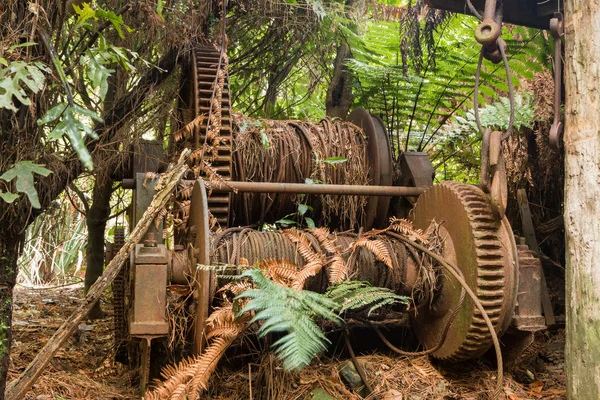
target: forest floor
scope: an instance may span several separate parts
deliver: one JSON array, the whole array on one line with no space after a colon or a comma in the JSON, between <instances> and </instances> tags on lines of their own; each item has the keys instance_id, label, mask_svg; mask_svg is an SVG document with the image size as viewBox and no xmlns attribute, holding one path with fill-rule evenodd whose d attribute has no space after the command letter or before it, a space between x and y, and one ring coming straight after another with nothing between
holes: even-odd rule
<instances>
[{"instance_id":1,"label":"forest floor","mask_svg":"<svg viewBox=\"0 0 600 400\"><path fill-rule=\"evenodd\" d=\"M81 324L75 335L57 354L29 393L26 400L75 399L139 399L135 389L135 373L112 361L114 352L113 325L110 303L102 305L107 314L106 318ZM483 359L457 365L444 365L426 357L411 358L375 353L358 357L376 394L367 398L384 400L457 399L485 399L494 386L496 378L495 364ZM339 371L349 361L337 359L324 358L298 373L290 373L282 370L272 356L264 354L253 362L237 363L230 359L224 361L211 379L208 392L201 398L211 399L362 399L341 381ZM9 378L13 379L17 377L67 317L74 311L82 297L82 286L68 286L57 288L35 289L16 288L14 300L12 361ZM565 399L564 352L564 330L542 332L526 352L520 365L504 377L504 391L507 399Z\"/></svg>"}]
</instances>

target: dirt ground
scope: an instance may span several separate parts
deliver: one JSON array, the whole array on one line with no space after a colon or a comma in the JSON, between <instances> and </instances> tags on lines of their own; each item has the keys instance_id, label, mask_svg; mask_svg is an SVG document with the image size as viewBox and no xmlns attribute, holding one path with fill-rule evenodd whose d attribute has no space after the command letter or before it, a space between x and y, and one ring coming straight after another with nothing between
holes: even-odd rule
<instances>
[{"instance_id":1,"label":"dirt ground","mask_svg":"<svg viewBox=\"0 0 600 400\"><path fill-rule=\"evenodd\" d=\"M135 388L136 374L120 364L113 362L114 346L112 331L113 323L109 298L102 305L107 314L103 320L85 322L67 344L58 353L28 395L28 400L73 399L140 399ZM451 366L441 364L426 357L412 358L377 354L359 356L374 391L368 398L385 400L456 399L485 399L495 384L495 364L482 360ZM254 356L254 362L235 362L234 357L224 360L210 382L205 399L317 399L323 391L337 399L358 399L362 398L341 382L339 372L348 360L323 358L299 373L290 373L282 370L271 355ZM58 288L34 289L17 288L15 292L12 358L10 378L14 379L23 370L53 333L75 308L82 296L82 286L68 286ZM565 399L564 352L564 331L560 329L539 334L534 344L525 352L522 363L510 373L505 374L504 389L506 399Z\"/></svg>"}]
</instances>

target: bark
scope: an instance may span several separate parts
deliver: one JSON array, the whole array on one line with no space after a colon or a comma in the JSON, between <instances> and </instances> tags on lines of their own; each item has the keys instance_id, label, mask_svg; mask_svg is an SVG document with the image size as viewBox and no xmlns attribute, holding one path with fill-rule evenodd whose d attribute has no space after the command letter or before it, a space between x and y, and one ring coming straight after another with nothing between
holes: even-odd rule
<instances>
[{"instance_id":1,"label":"bark","mask_svg":"<svg viewBox=\"0 0 600 400\"><path fill-rule=\"evenodd\" d=\"M104 275L90 289L85 299L78 308L60 327L19 377L10 384L6 393L6 400L22 400L55 354L68 339L82 320L117 276L123 265L129 258L129 253L142 238L155 219L171 198L172 192L187 169L185 162L190 151L184 150L176 166L160 178L155 187L157 192L149 206L132 232L129 239L109 264Z\"/></svg>"},{"instance_id":2,"label":"bark","mask_svg":"<svg viewBox=\"0 0 600 400\"><path fill-rule=\"evenodd\" d=\"M86 215L86 222L88 230L88 240L86 254L86 267L84 293L87 294L90 288L102 274L104 266L104 236L107 220L110 215L110 200L113 189L113 180L106 178L101 181L97 180L94 186L93 195L93 202ZM97 319L102 318L104 314L101 309L98 302L93 307L89 314L90 319Z\"/></svg>"},{"instance_id":3,"label":"bark","mask_svg":"<svg viewBox=\"0 0 600 400\"><path fill-rule=\"evenodd\" d=\"M345 119L348 115L353 102L352 89L352 75L345 65L346 60L351 57L350 47L346 44L342 44L338 49L335 61L333 77L328 88L326 100L326 115L333 118L335 117Z\"/></svg>"},{"instance_id":4,"label":"bark","mask_svg":"<svg viewBox=\"0 0 600 400\"><path fill-rule=\"evenodd\" d=\"M17 256L19 248L20 238L16 240L4 240L0 241L0 377L6 376L9 367L10 361L11 333L10 326L12 319L12 292L16 281L17 261ZM0 379L0 399L4 398L3 394L5 389L6 380Z\"/></svg>"},{"instance_id":5,"label":"bark","mask_svg":"<svg viewBox=\"0 0 600 400\"><path fill-rule=\"evenodd\" d=\"M345 119L347 116L353 103L352 87L353 83L353 78L351 73L345 65L346 61L352 57L348 44L344 43L338 47L334 66L333 76L327 91L326 102L326 115L330 117L335 117ZM351 19L358 20L364 16L366 11L366 7L365 0L347 0L345 4L347 10L345 15ZM359 29L355 26L351 28L355 31Z\"/></svg>"},{"instance_id":6,"label":"bark","mask_svg":"<svg viewBox=\"0 0 600 400\"><path fill-rule=\"evenodd\" d=\"M598 263L600 256L600 160L600 98L598 87L600 80L600 62L597 56L600 52L600 0L565 0L565 56L566 97L565 114L565 205L564 209L566 241L566 290L567 294L566 355L567 397L573 399L600 399L600 270Z\"/></svg>"}]
</instances>

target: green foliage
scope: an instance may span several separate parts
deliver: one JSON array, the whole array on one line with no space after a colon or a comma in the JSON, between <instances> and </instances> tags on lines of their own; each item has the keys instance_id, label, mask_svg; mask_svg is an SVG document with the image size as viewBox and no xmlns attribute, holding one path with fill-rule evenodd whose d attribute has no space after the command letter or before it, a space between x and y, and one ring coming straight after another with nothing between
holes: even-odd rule
<instances>
[{"instance_id":1,"label":"green foliage","mask_svg":"<svg viewBox=\"0 0 600 400\"><path fill-rule=\"evenodd\" d=\"M70 106L65 103L59 103L47 112L43 119L38 121L38 125L44 125L57 120L60 120L54 127L49 136L49 140L57 140L66 135L83 163L88 169L93 170L93 164L91 156L85 144L85 136L87 135L95 139L99 138L89 123L84 122L82 119L94 120L101 123L102 119L95 112L76 105Z\"/></svg>"},{"instance_id":2,"label":"green foliage","mask_svg":"<svg viewBox=\"0 0 600 400\"><path fill-rule=\"evenodd\" d=\"M466 183L477 183L479 179L480 153L481 136L477 127L474 110L470 109L464 116L457 115L438 132L439 143L436 147L437 153L433 158L441 172L440 177L442 181L450 179ZM509 99L502 96L499 100L483 107L479 111L481 124L484 128L488 127L499 130L506 130L508 126L510 111ZM515 98L515 119L514 126L516 130L523 128L532 128L534 120L535 105L531 96L526 94L521 95L517 94Z\"/></svg>"},{"instance_id":3,"label":"green foliage","mask_svg":"<svg viewBox=\"0 0 600 400\"><path fill-rule=\"evenodd\" d=\"M109 21L114 27L121 39L124 39L123 29L125 29L129 32L133 31L125 24L121 15L117 15L111 10L105 10L98 6L96 10L92 8L89 3L83 3L81 8L76 5L72 5L78 16L76 24L78 27L82 26L92 30L93 28L89 21L95 20L96 21L102 19Z\"/></svg>"},{"instance_id":4,"label":"green foliage","mask_svg":"<svg viewBox=\"0 0 600 400\"><path fill-rule=\"evenodd\" d=\"M369 21L364 35L353 35L351 31L346 32L352 48L354 59L348 61L347 65L361 83L356 88L356 106L366 107L373 113L381 116L391 136L396 156L405 149L435 153L446 138L440 134L440 129L453 115L464 115L465 110L473 108L474 79L480 48L473 39L473 32L477 24L476 19L460 15L455 15L443 21L432 34L433 47L424 47L417 53L423 58L418 62L403 61L403 39L398 33L401 25L397 22L385 22ZM516 86L522 78L530 79L534 72L542 71L547 63L544 58L546 42L537 30L519 27L513 27L504 30L503 35L509 46L509 61ZM508 90L505 71L502 66L485 63L482 72L481 94L489 99L505 96ZM425 18L421 23L426 24Z\"/></svg>"},{"instance_id":5,"label":"green foliage","mask_svg":"<svg viewBox=\"0 0 600 400\"><path fill-rule=\"evenodd\" d=\"M329 287L326 293L327 296L338 304L336 311L341 314L351 311L356 311L363 310L368 308L368 315L384 306L399 304L410 304L410 298L398 295L389 289L385 288L373 287L370 283L362 281L342 281Z\"/></svg>"},{"instance_id":6,"label":"green foliage","mask_svg":"<svg viewBox=\"0 0 600 400\"><path fill-rule=\"evenodd\" d=\"M87 241L87 230L85 216L77 211L65 197L69 195L65 192L52 205L45 213L38 216L25 232L25 244L22 252L18 260L19 270L19 282L29 286L33 286L48 283L52 280L57 280L61 282L78 280L76 273L84 264Z\"/></svg>"},{"instance_id":7,"label":"green foliage","mask_svg":"<svg viewBox=\"0 0 600 400\"><path fill-rule=\"evenodd\" d=\"M256 288L244 291L235 299L251 299L238 315L248 312L257 311L250 323L264 321L257 332L260 338L272 332L285 332L284 336L277 340L273 345L276 354L283 362L284 367L290 371L307 366L317 354L327 349L328 340L317 324L318 319L327 319L341 326L343 319L339 316L351 311L358 312L368 309L368 315L382 307L398 304L409 304L410 298L397 295L388 289L373 287L367 282L353 281L345 281L332 285L324 295L306 290L295 290L275 283L264 276L260 270L251 269L244 272L241 276L251 278Z\"/></svg>"},{"instance_id":8,"label":"green foliage","mask_svg":"<svg viewBox=\"0 0 600 400\"><path fill-rule=\"evenodd\" d=\"M317 318L327 319L339 324L341 320L334 311L338 304L323 295L306 290L300 291L279 285L266 278L259 270L253 269L244 272L241 276L251 278L256 285L256 289L250 289L240 294L237 299L251 299L240 313L257 311L251 322L264 321L257 333L261 337L273 332L285 332L284 336L277 340L273 345L275 353L283 362L284 368L291 370L299 369L309 364L315 355L327 349L328 340L315 322Z\"/></svg>"},{"instance_id":9,"label":"green foliage","mask_svg":"<svg viewBox=\"0 0 600 400\"><path fill-rule=\"evenodd\" d=\"M480 121L484 129L488 127L498 130L507 130L510 116L510 100L506 97L501 97L498 101L487 105L479 110ZM515 100L514 128L518 130L524 127L529 129L533 126L535 110L535 106L532 101L530 96L526 94L522 96L517 93ZM454 121L445 127L444 131L451 133L455 132L469 132L475 134L478 130L476 122L474 110L469 110L464 117L458 115L454 117Z\"/></svg>"},{"instance_id":10,"label":"green foliage","mask_svg":"<svg viewBox=\"0 0 600 400\"><path fill-rule=\"evenodd\" d=\"M108 78L116 71L108 66L120 65L126 71L134 72L136 69L130 61L130 55L137 59L137 54L129 51L127 49L109 44L104 38L100 38L98 46L88 49L85 54L80 57L80 65L84 67L86 75L89 79L91 88L95 89L99 89L98 97L103 101L108 91Z\"/></svg>"},{"instance_id":11,"label":"green foliage","mask_svg":"<svg viewBox=\"0 0 600 400\"><path fill-rule=\"evenodd\" d=\"M36 164L30 161L21 161L14 165L0 176L0 179L8 182L16 178L16 188L17 192L26 194L33 208L39 208L41 207L36 189L34 183L34 174L46 176L53 172L49 170L42 165ZM9 203L13 202L19 196L12 193L4 193L0 192L0 197L5 201Z\"/></svg>"},{"instance_id":12,"label":"green foliage","mask_svg":"<svg viewBox=\"0 0 600 400\"><path fill-rule=\"evenodd\" d=\"M39 62L33 62L29 63L22 61L16 61L9 63L3 58L2 63L7 67L0 70L0 108L6 108L14 112L18 111L13 102L13 96L22 104L30 106L31 102L24 89L25 85L32 93L37 93L43 88L45 80L44 73L49 71L45 65Z\"/></svg>"},{"instance_id":13,"label":"green foliage","mask_svg":"<svg viewBox=\"0 0 600 400\"><path fill-rule=\"evenodd\" d=\"M313 207L309 205L303 204L299 204L296 212L287 215L280 219L274 223L287 226L305 226L311 229L315 229L316 227L314 220L307 215L307 211L313 211ZM295 220L289 219L291 217L297 218Z\"/></svg>"}]
</instances>

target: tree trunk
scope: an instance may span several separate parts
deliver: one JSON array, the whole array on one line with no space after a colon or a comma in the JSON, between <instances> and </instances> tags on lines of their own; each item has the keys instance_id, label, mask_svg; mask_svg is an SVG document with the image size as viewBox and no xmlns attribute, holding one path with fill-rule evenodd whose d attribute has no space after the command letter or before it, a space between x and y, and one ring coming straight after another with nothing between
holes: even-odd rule
<instances>
[{"instance_id":1,"label":"tree trunk","mask_svg":"<svg viewBox=\"0 0 600 400\"><path fill-rule=\"evenodd\" d=\"M352 57L348 44L344 43L338 47L334 66L333 76L327 91L326 100L326 115L330 117L335 117L345 119L347 116L353 103L352 87L353 79L352 75L345 64L346 60ZM366 9L365 0L347 0L345 4L347 17L357 21L365 15ZM350 28L357 33L358 26L353 24Z\"/></svg>"},{"instance_id":2,"label":"tree trunk","mask_svg":"<svg viewBox=\"0 0 600 400\"><path fill-rule=\"evenodd\" d=\"M566 40L565 59L566 94L565 117L565 204L564 208L566 239L566 290L567 294L566 357L567 394L570 399L600 399L600 267L597 262L600 258L600 171L600 98L598 88L600 80L600 64L597 57L600 52L600 0L567 0L565 4L565 36Z\"/></svg>"},{"instance_id":3,"label":"tree trunk","mask_svg":"<svg viewBox=\"0 0 600 400\"><path fill-rule=\"evenodd\" d=\"M113 181L107 177L103 177L101 181L97 180L94 186L93 195L93 202L86 215L86 222L88 230L88 239L86 257L86 262L87 266L85 276L85 280L84 293L87 294L89 289L102 274L104 265L104 236L107 220L110 214L110 200L112 192ZM89 318L94 319L102 318L104 314L101 309L99 303L96 303L90 311Z\"/></svg>"},{"instance_id":4,"label":"tree trunk","mask_svg":"<svg viewBox=\"0 0 600 400\"><path fill-rule=\"evenodd\" d=\"M11 332L12 312L12 293L16 280L18 251L23 239L11 237L11 235L5 234L4 238L0 242L0 399L4 399L4 395L6 380L1 378L7 375L10 362Z\"/></svg>"},{"instance_id":5,"label":"tree trunk","mask_svg":"<svg viewBox=\"0 0 600 400\"><path fill-rule=\"evenodd\" d=\"M347 44L343 44L338 48L335 62L333 76L327 91L326 104L326 115L335 119L335 117L345 119L349 112L353 102L352 89L352 75L344 64L351 56L350 48Z\"/></svg>"}]
</instances>

